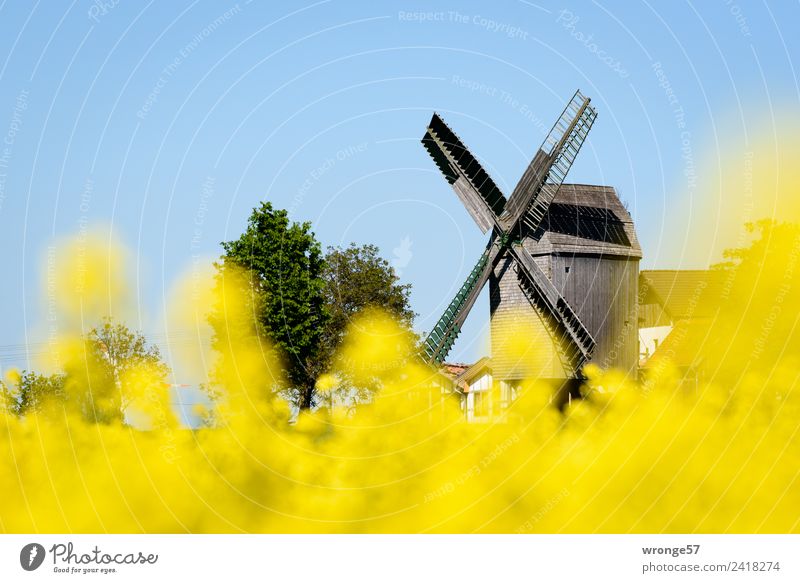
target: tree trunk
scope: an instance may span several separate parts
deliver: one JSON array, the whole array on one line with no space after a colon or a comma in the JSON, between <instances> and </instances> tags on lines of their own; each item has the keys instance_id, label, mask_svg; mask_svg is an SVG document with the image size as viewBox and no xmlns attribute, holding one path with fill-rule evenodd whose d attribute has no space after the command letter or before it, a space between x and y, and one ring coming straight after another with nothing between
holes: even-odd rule
<instances>
[{"instance_id":1,"label":"tree trunk","mask_svg":"<svg viewBox=\"0 0 800 583\"><path fill-rule=\"evenodd\" d=\"M306 410L310 409L313 403L314 388L314 384L310 384L303 388L301 393L300 410Z\"/></svg>"}]
</instances>

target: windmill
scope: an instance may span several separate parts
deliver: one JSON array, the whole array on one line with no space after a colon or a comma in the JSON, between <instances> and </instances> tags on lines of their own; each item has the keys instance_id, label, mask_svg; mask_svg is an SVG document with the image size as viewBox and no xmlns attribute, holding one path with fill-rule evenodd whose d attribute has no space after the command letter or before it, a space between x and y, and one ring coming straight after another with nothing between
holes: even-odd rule
<instances>
[{"instance_id":1,"label":"windmill","mask_svg":"<svg viewBox=\"0 0 800 583\"><path fill-rule=\"evenodd\" d=\"M435 112L422 139L422 143L483 233L491 231L489 240L473 269L425 340L424 353L430 363L443 363L484 285L491 279L493 291L493 315L498 312L499 302L511 295L507 290L504 296L499 292L511 269L518 285L513 294L538 316L559 358L561 378L581 378L581 367L591 359L597 345L594 331L606 339L603 324L598 323L593 331L583 323L577 312L554 283L531 251L553 227L558 230L558 213L551 213L551 206L559 206L558 212L568 215L579 241L592 241L595 255L600 258L616 253L632 256L637 262L641 255L631 226L627 232L618 216L627 212L618 208L608 211L603 204L552 205L597 116L587 97L576 91L549 132L508 199L458 137ZM599 222L604 225L596 236L576 231L580 227ZM592 193L619 202L611 188L611 195L604 190ZM625 240L609 239L608 233L614 231ZM584 189L604 189L588 186Z\"/></svg>"}]
</instances>

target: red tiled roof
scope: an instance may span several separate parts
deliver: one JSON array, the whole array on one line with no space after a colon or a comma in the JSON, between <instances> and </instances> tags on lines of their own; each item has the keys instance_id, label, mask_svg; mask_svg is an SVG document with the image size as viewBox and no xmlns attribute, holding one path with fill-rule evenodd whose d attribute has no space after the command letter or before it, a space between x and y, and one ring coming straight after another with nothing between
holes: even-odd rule
<instances>
[{"instance_id":1,"label":"red tiled roof","mask_svg":"<svg viewBox=\"0 0 800 583\"><path fill-rule=\"evenodd\" d=\"M464 363L442 363L441 368L442 372L454 378L458 376L466 370L470 368L472 365Z\"/></svg>"}]
</instances>

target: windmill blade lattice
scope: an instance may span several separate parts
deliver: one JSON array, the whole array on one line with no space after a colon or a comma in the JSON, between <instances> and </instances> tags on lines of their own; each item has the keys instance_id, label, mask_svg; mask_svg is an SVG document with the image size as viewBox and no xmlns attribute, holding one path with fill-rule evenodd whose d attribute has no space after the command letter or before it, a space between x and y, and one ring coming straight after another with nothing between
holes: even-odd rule
<instances>
[{"instance_id":1,"label":"windmill blade lattice","mask_svg":"<svg viewBox=\"0 0 800 583\"><path fill-rule=\"evenodd\" d=\"M597 116L596 110L590 105L590 100L577 91L552 128L513 191L501 219L505 228L513 229L522 218L532 231L536 231L571 167Z\"/></svg>"},{"instance_id":2,"label":"windmill blade lattice","mask_svg":"<svg viewBox=\"0 0 800 583\"><path fill-rule=\"evenodd\" d=\"M454 132L445 123L438 114L434 113L422 139L423 144L472 217L484 233L497 223L497 218L505 209L506 199L489 175Z\"/></svg>"},{"instance_id":3,"label":"windmill blade lattice","mask_svg":"<svg viewBox=\"0 0 800 583\"><path fill-rule=\"evenodd\" d=\"M509 250L515 261L515 269L521 287L531 302L542 311L547 313L560 331L560 345L566 351L565 368L575 375L591 356L596 344L593 337L557 289L520 243L515 243Z\"/></svg>"},{"instance_id":4,"label":"windmill blade lattice","mask_svg":"<svg viewBox=\"0 0 800 583\"><path fill-rule=\"evenodd\" d=\"M461 331L461 327L485 284L488 280L499 252L499 247L495 244L494 237L473 268L458 292L426 338L424 350L426 356L429 361L439 364L443 362Z\"/></svg>"}]
</instances>

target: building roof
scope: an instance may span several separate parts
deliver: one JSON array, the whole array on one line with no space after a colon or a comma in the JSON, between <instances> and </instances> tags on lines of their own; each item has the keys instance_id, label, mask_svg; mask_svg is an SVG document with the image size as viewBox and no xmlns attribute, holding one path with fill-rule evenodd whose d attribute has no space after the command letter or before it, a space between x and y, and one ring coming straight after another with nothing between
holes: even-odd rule
<instances>
[{"instance_id":1,"label":"building roof","mask_svg":"<svg viewBox=\"0 0 800 583\"><path fill-rule=\"evenodd\" d=\"M470 368L471 365L464 363L448 363L446 362L441 365L441 372L454 379L465 371Z\"/></svg>"},{"instance_id":2,"label":"building roof","mask_svg":"<svg viewBox=\"0 0 800 583\"><path fill-rule=\"evenodd\" d=\"M487 370L491 373L491 362L489 357L483 357L462 372L457 379L457 382L467 387L467 391L470 383L484 372Z\"/></svg>"},{"instance_id":3,"label":"building roof","mask_svg":"<svg viewBox=\"0 0 800 583\"><path fill-rule=\"evenodd\" d=\"M713 325L713 319L707 318L699 318L693 320L685 319L678 321L671 331L650 357L642 366L647 369L655 369L667 363L682 369L696 367L701 363L703 348L713 341L713 336L710 331Z\"/></svg>"},{"instance_id":4,"label":"building roof","mask_svg":"<svg viewBox=\"0 0 800 583\"><path fill-rule=\"evenodd\" d=\"M456 389L464 393L469 392L469 386L472 381L487 369L491 374L491 362L489 357L483 357L471 365L463 363L442 363L440 370L441 373L451 379Z\"/></svg>"},{"instance_id":5,"label":"building roof","mask_svg":"<svg viewBox=\"0 0 800 583\"><path fill-rule=\"evenodd\" d=\"M642 250L633 225L633 220L612 186L597 186L589 184L562 184L540 226L536 232L523 234L532 238L527 239L525 247L534 255L548 255L554 253L586 253L601 255L612 255L637 259L642 258Z\"/></svg>"},{"instance_id":6,"label":"building roof","mask_svg":"<svg viewBox=\"0 0 800 583\"><path fill-rule=\"evenodd\" d=\"M720 302L715 300L722 295L726 272L719 270L642 270L640 274L639 283L641 304L659 304L673 320L704 318L713 317Z\"/></svg>"}]
</instances>

